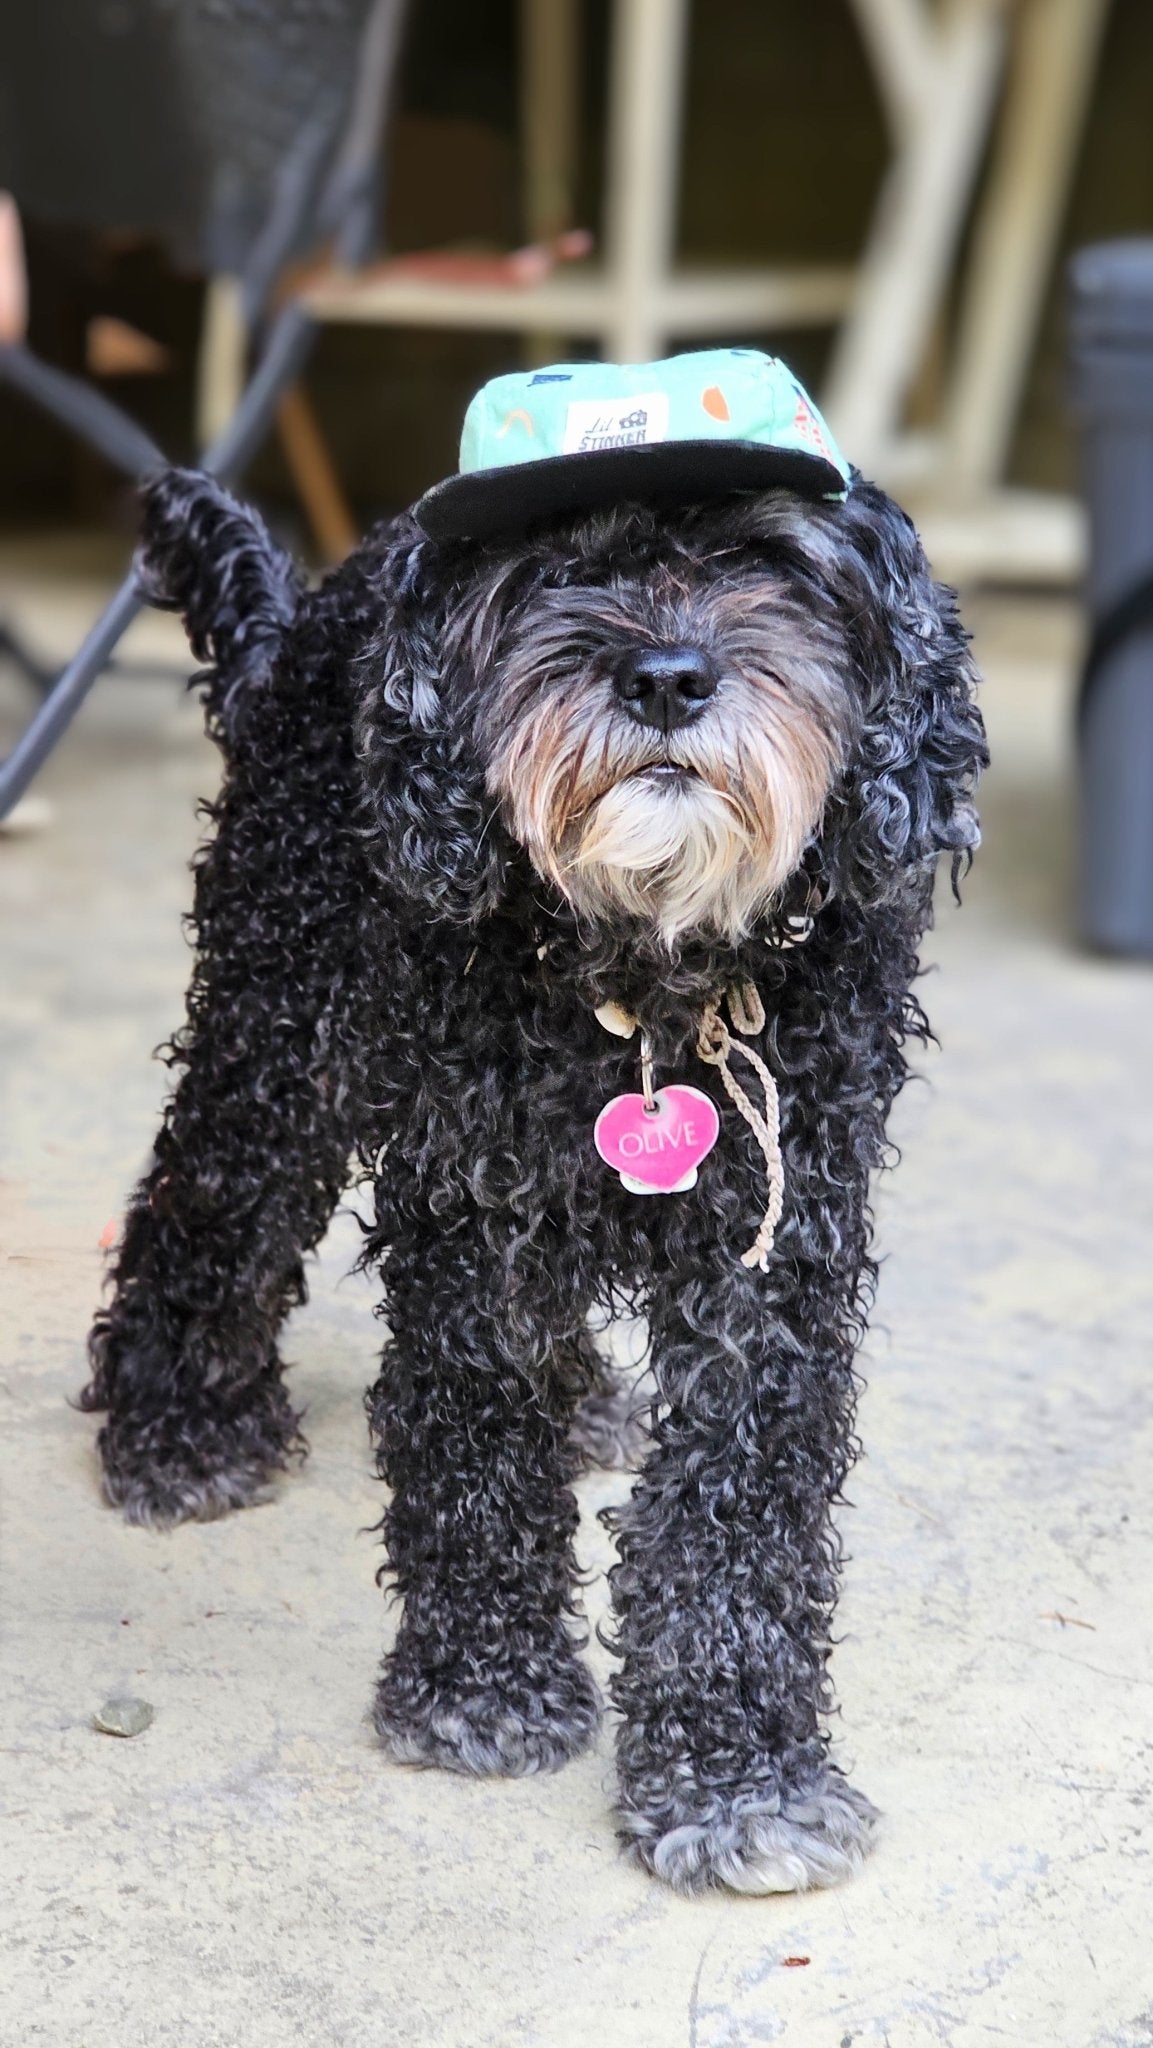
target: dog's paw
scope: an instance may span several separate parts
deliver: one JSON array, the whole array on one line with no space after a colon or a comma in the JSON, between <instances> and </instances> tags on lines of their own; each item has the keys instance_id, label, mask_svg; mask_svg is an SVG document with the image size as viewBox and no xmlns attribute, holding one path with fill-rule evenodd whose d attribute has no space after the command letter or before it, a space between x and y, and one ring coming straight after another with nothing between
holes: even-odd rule
<instances>
[{"instance_id":1,"label":"dog's paw","mask_svg":"<svg viewBox=\"0 0 1153 2048\"><path fill-rule=\"evenodd\" d=\"M620 1836L630 1856L675 1889L692 1895L716 1887L746 1894L766 1894L829 1887L856 1873L872 1847L879 1815L871 1802L832 1770L810 1789L772 1793L765 1788L716 1798L710 1811L680 1821L667 1810L657 1818L624 1804L620 1812Z\"/></svg>"},{"instance_id":2,"label":"dog's paw","mask_svg":"<svg viewBox=\"0 0 1153 2048\"><path fill-rule=\"evenodd\" d=\"M124 1469L111 1464L103 1472L103 1493L109 1504L119 1508L126 1522L152 1528L167 1528L188 1520L215 1520L234 1510L267 1504L275 1497L270 1468L260 1461L245 1461L208 1470L174 1460L157 1462L145 1468Z\"/></svg>"},{"instance_id":3,"label":"dog's paw","mask_svg":"<svg viewBox=\"0 0 1153 2048\"><path fill-rule=\"evenodd\" d=\"M393 1760L478 1775L519 1776L558 1769L591 1746L599 1728L602 1704L589 1671L575 1658L511 1675L505 1672L477 1678L469 1688L446 1688L403 1656L388 1658L375 1700L373 1720L384 1747Z\"/></svg>"},{"instance_id":4,"label":"dog's paw","mask_svg":"<svg viewBox=\"0 0 1153 2048\"><path fill-rule=\"evenodd\" d=\"M262 1505L274 1497L272 1481L306 1448L297 1417L277 1385L257 1408L232 1415L182 1420L170 1412L155 1419L114 1412L98 1437L105 1497L131 1523L159 1529L190 1520L212 1520L238 1509Z\"/></svg>"}]
</instances>

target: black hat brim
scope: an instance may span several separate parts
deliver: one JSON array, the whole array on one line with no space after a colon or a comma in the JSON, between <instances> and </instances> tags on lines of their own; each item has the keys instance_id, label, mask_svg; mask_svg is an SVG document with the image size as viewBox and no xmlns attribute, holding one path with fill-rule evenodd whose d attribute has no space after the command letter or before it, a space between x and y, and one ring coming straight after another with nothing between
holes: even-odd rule
<instances>
[{"instance_id":1,"label":"black hat brim","mask_svg":"<svg viewBox=\"0 0 1153 2048\"><path fill-rule=\"evenodd\" d=\"M487 540L520 532L540 520L584 513L620 502L693 503L742 492L785 488L812 499L843 496L847 481L833 463L818 454L769 446L758 442L705 439L649 443L633 447L586 451L452 476L432 487L412 508L418 523L430 538Z\"/></svg>"}]
</instances>

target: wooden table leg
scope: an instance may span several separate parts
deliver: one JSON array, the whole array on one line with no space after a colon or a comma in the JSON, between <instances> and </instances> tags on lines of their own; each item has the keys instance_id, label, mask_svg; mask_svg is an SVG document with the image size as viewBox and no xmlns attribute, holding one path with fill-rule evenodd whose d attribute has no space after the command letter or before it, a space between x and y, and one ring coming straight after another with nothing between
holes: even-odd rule
<instances>
[{"instance_id":1,"label":"wooden table leg","mask_svg":"<svg viewBox=\"0 0 1153 2048\"><path fill-rule=\"evenodd\" d=\"M859 293L836 341L825 403L835 434L865 471L882 470L900 422L903 404L946 288L1000 82L1005 44L1004 0L953 0L936 33L933 84L926 97L893 162L863 258Z\"/></svg>"},{"instance_id":2,"label":"wooden table leg","mask_svg":"<svg viewBox=\"0 0 1153 2048\"><path fill-rule=\"evenodd\" d=\"M545 246L576 225L575 215L582 105L581 84L582 55L580 31L581 0L520 0L521 128L523 167L524 239ZM566 352L565 337L542 332L524 336L523 357L530 368L557 359Z\"/></svg>"},{"instance_id":3,"label":"wooden table leg","mask_svg":"<svg viewBox=\"0 0 1153 2048\"><path fill-rule=\"evenodd\" d=\"M195 428L198 447L205 449L218 439L235 412L244 388L247 362L248 332L243 312L240 283L236 277L218 273L207 280L197 367Z\"/></svg>"},{"instance_id":4,"label":"wooden table leg","mask_svg":"<svg viewBox=\"0 0 1153 2048\"><path fill-rule=\"evenodd\" d=\"M615 0L611 65L608 159L607 250L613 301L605 333L606 353L615 361L638 362L660 356L669 339L661 324L655 289L667 277L672 257L679 189L679 147L687 22L687 0Z\"/></svg>"},{"instance_id":5,"label":"wooden table leg","mask_svg":"<svg viewBox=\"0 0 1153 2048\"><path fill-rule=\"evenodd\" d=\"M1021 13L998 144L975 235L946 412L940 487L969 495L993 487L1003 475L1094 79L1109 0L1026 0Z\"/></svg>"}]
</instances>

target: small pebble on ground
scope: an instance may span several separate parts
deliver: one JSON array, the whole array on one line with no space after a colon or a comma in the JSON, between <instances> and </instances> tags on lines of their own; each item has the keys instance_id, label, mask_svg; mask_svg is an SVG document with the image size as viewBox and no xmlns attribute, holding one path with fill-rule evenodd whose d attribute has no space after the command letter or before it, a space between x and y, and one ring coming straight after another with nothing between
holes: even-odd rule
<instances>
[{"instance_id":1,"label":"small pebble on ground","mask_svg":"<svg viewBox=\"0 0 1153 2048\"><path fill-rule=\"evenodd\" d=\"M125 1696L109 1698L94 1715L94 1725L98 1731L122 1737L133 1737L143 1732L154 1720L154 1707L143 1699Z\"/></svg>"}]
</instances>

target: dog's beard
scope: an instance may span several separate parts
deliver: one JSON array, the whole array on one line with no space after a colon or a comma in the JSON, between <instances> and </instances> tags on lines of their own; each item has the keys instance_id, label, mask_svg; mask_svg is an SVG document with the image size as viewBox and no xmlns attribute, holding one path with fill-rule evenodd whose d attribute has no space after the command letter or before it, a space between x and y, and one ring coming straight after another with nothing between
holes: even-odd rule
<instances>
[{"instance_id":1,"label":"dog's beard","mask_svg":"<svg viewBox=\"0 0 1153 2048\"><path fill-rule=\"evenodd\" d=\"M753 840L734 800L693 776L671 783L643 773L617 784L596 802L572 835L573 851L557 877L577 907L593 912L619 909L654 922L667 941L694 927L732 932L747 923L750 910L772 885L758 886Z\"/></svg>"},{"instance_id":2,"label":"dog's beard","mask_svg":"<svg viewBox=\"0 0 1153 2048\"><path fill-rule=\"evenodd\" d=\"M630 719L606 678L591 673L536 675L533 689L521 669L503 704L507 720L490 754L489 788L501 798L508 824L541 874L553 881L579 912L598 919L622 915L650 923L669 946L691 930L736 939L750 928L796 870L817 827L843 756L843 695L819 661L799 652L787 676L765 672L748 645L740 667L723 675L715 696L693 722L665 736Z\"/></svg>"},{"instance_id":3,"label":"dog's beard","mask_svg":"<svg viewBox=\"0 0 1153 2048\"><path fill-rule=\"evenodd\" d=\"M529 850L579 909L598 916L620 911L652 923L668 944L692 929L736 938L746 931L795 870L823 811L832 765L817 733L780 735L774 747L735 745L731 759L716 722L708 727L678 734L653 764L651 743L645 747L647 762L598 790L594 779L577 778L570 803L554 804L544 831L530 829Z\"/></svg>"}]
</instances>

